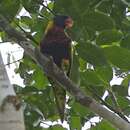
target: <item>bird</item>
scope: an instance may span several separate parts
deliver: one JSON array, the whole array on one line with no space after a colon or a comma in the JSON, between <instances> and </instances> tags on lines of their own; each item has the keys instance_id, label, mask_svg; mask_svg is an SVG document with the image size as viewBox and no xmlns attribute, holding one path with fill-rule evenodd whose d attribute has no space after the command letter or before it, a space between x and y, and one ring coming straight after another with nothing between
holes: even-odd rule
<instances>
[{"instance_id":1,"label":"bird","mask_svg":"<svg viewBox=\"0 0 130 130\"><path fill-rule=\"evenodd\" d=\"M73 20L70 16L62 15L57 15L51 20L53 21L49 21L48 25L45 30L44 36L40 43L40 50L42 54L48 55L52 57L54 62L60 69L64 71L67 76L69 77L71 68L72 60L72 40L68 34L67 35L66 30L71 28L73 25ZM65 110L66 98L66 93L65 89L58 84L54 83L52 79L49 76L48 78L49 80L52 85L53 90L56 104L57 106L57 108L61 122L63 123L64 119Z\"/></svg>"}]
</instances>

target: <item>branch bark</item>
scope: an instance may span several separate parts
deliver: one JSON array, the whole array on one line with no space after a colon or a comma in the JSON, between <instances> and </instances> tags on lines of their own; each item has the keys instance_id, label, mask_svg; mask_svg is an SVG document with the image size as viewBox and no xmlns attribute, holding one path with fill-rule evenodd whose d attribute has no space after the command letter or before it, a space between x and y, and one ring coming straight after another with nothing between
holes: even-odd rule
<instances>
[{"instance_id":1,"label":"branch bark","mask_svg":"<svg viewBox=\"0 0 130 130\"><path fill-rule=\"evenodd\" d=\"M25 130L24 123L23 112L21 108L20 107L19 101L16 96L12 85L10 84L6 70L4 65L3 62L1 55L1 52L0 55L0 129L3 130Z\"/></svg>"},{"instance_id":2,"label":"branch bark","mask_svg":"<svg viewBox=\"0 0 130 130\"><path fill-rule=\"evenodd\" d=\"M76 101L88 108L99 115L100 116L107 120L117 128L121 130L129 130L130 128L130 124L120 117L113 112L108 109L102 105L98 103L93 99L90 97L85 95L80 89L80 87L73 83L55 64L53 64L52 59L47 57L40 53L39 49L32 46L31 41L28 41L22 34L11 27L4 17L0 15L0 29L1 29L6 32L9 36L16 39L18 43L32 59L36 61L36 62L42 69L47 75L54 79L57 83L61 84L64 88L65 89L75 97Z\"/></svg>"}]
</instances>

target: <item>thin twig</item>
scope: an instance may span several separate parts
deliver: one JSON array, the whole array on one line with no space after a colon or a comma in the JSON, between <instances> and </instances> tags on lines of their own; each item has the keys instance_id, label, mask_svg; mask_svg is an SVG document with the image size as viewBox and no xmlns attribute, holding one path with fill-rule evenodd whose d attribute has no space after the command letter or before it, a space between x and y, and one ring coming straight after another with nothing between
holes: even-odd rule
<instances>
[{"instance_id":1,"label":"thin twig","mask_svg":"<svg viewBox=\"0 0 130 130\"><path fill-rule=\"evenodd\" d=\"M15 23L15 19L14 22L16 25L16 26L20 28L20 30L24 32L25 36L35 43L38 44L40 43L38 42L34 39L32 35L31 35L27 32L16 22ZM7 22L11 21L8 17L4 17L9 21Z\"/></svg>"},{"instance_id":2,"label":"thin twig","mask_svg":"<svg viewBox=\"0 0 130 130\"><path fill-rule=\"evenodd\" d=\"M19 59L15 61L5 64L3 65L6 66L7 66L20 61L24 58L20 58L22 59Z\"/></svg>"},{"instance_id":3,"label":"thin twig","mask_svg":"<svg viewBox=\"0 0 130 130\"><path fill-rule=\"evenodd\" d=\"M38 42L34 39L32 35L31 35L27 32L16 22L15 23L17 26L18 27L25 33L26 37L30 39L32 41L37 44L39 44L39 42Z\"/></svg>"},{"instance_id":4,"label":"thin twig","mask_svg":"<svg viewBox=\"0 0 130 130\"><path fill-rule=\"evenodd\" d=\"M116 107L114 108L121 112L121 109L117 101L117 99L114 93L114 91L113 93L111 89L111 91L108 90L109 93L112 99L113 103L113 105Z\"/></svg>"},{"instance_id":5,"label":"thin twig","mask_svg":"<svg viewBox=\"0 0 130 130\"><path fill-rule=\"evenodd\" d=\"M48 10L49 10L49 12L53 14L55 17L56 15L56 13L52 10L46 6L41 2L40 4Z\"/></svg>"}]
</instances>

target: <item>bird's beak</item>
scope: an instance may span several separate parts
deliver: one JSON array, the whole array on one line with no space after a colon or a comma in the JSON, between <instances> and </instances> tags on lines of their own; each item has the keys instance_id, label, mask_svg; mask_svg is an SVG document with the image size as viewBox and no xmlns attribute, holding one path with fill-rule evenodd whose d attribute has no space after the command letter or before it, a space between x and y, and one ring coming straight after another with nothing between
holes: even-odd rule
<instances>
[{"instance_id":1,"label":"bird's beak","mask_svg":"<svg viewBox=\"0 0 130 130\"><path fill-rule=\"evenodd\" d=\"M72 18L69 17L66 21L65 19L65 27L67 28L71 28L73 26L73 22Z\"/></svg>"}]
</instances>

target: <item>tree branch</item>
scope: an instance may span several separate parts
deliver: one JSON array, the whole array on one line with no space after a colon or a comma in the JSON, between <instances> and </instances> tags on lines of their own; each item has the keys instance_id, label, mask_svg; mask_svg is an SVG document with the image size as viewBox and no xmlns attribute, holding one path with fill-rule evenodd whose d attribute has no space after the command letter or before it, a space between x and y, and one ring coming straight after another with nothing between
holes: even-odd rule
<instances>
[{"instance_id":1,"label":"tree branch","mask_svg":"<svg viewBox=\"0 0 130 130\"><path fill-rule=\"evenodd\" d=\"M42 69L45 73L56 81L60 84L71 94L75 97L76 101L88 108L99 115L100 116L107 120L117 128L118 128L121 130L129 130L130 128L130 124L108 109L106 108L102 105L98 103L93 99L92 98L85 95L84 92L81 91L79 86L78 86L71 81L52 61L52 59L47 57L40 53L39 49L37 47L36 49L32 46L31 41L27 41L25 37L21 33L17 31L9 25L9 24L4 17L0 15L0 29L1 29L7 33L8 35L14 39L15 38L20 46L24 49L25 53L29 55L32 59L36 61L36 62Z\"/></svg>"},{"instance_id":2,"label":"tree branch","mask_svg":"<svg viewBox=\"0 0 130 130\"><path fill-rule=\"evenodd\" d=\"M122 114L124 113L117 111L119 110L114 108L105 101L97 94L97 90L92 88L91 86L87 88L89 89L89 91L93 93L101 102L101 103L107 107L109 109L120 116L120 117L129 123L129 120L125 117L126 116Z\"/></svg>"}]
</instances>

